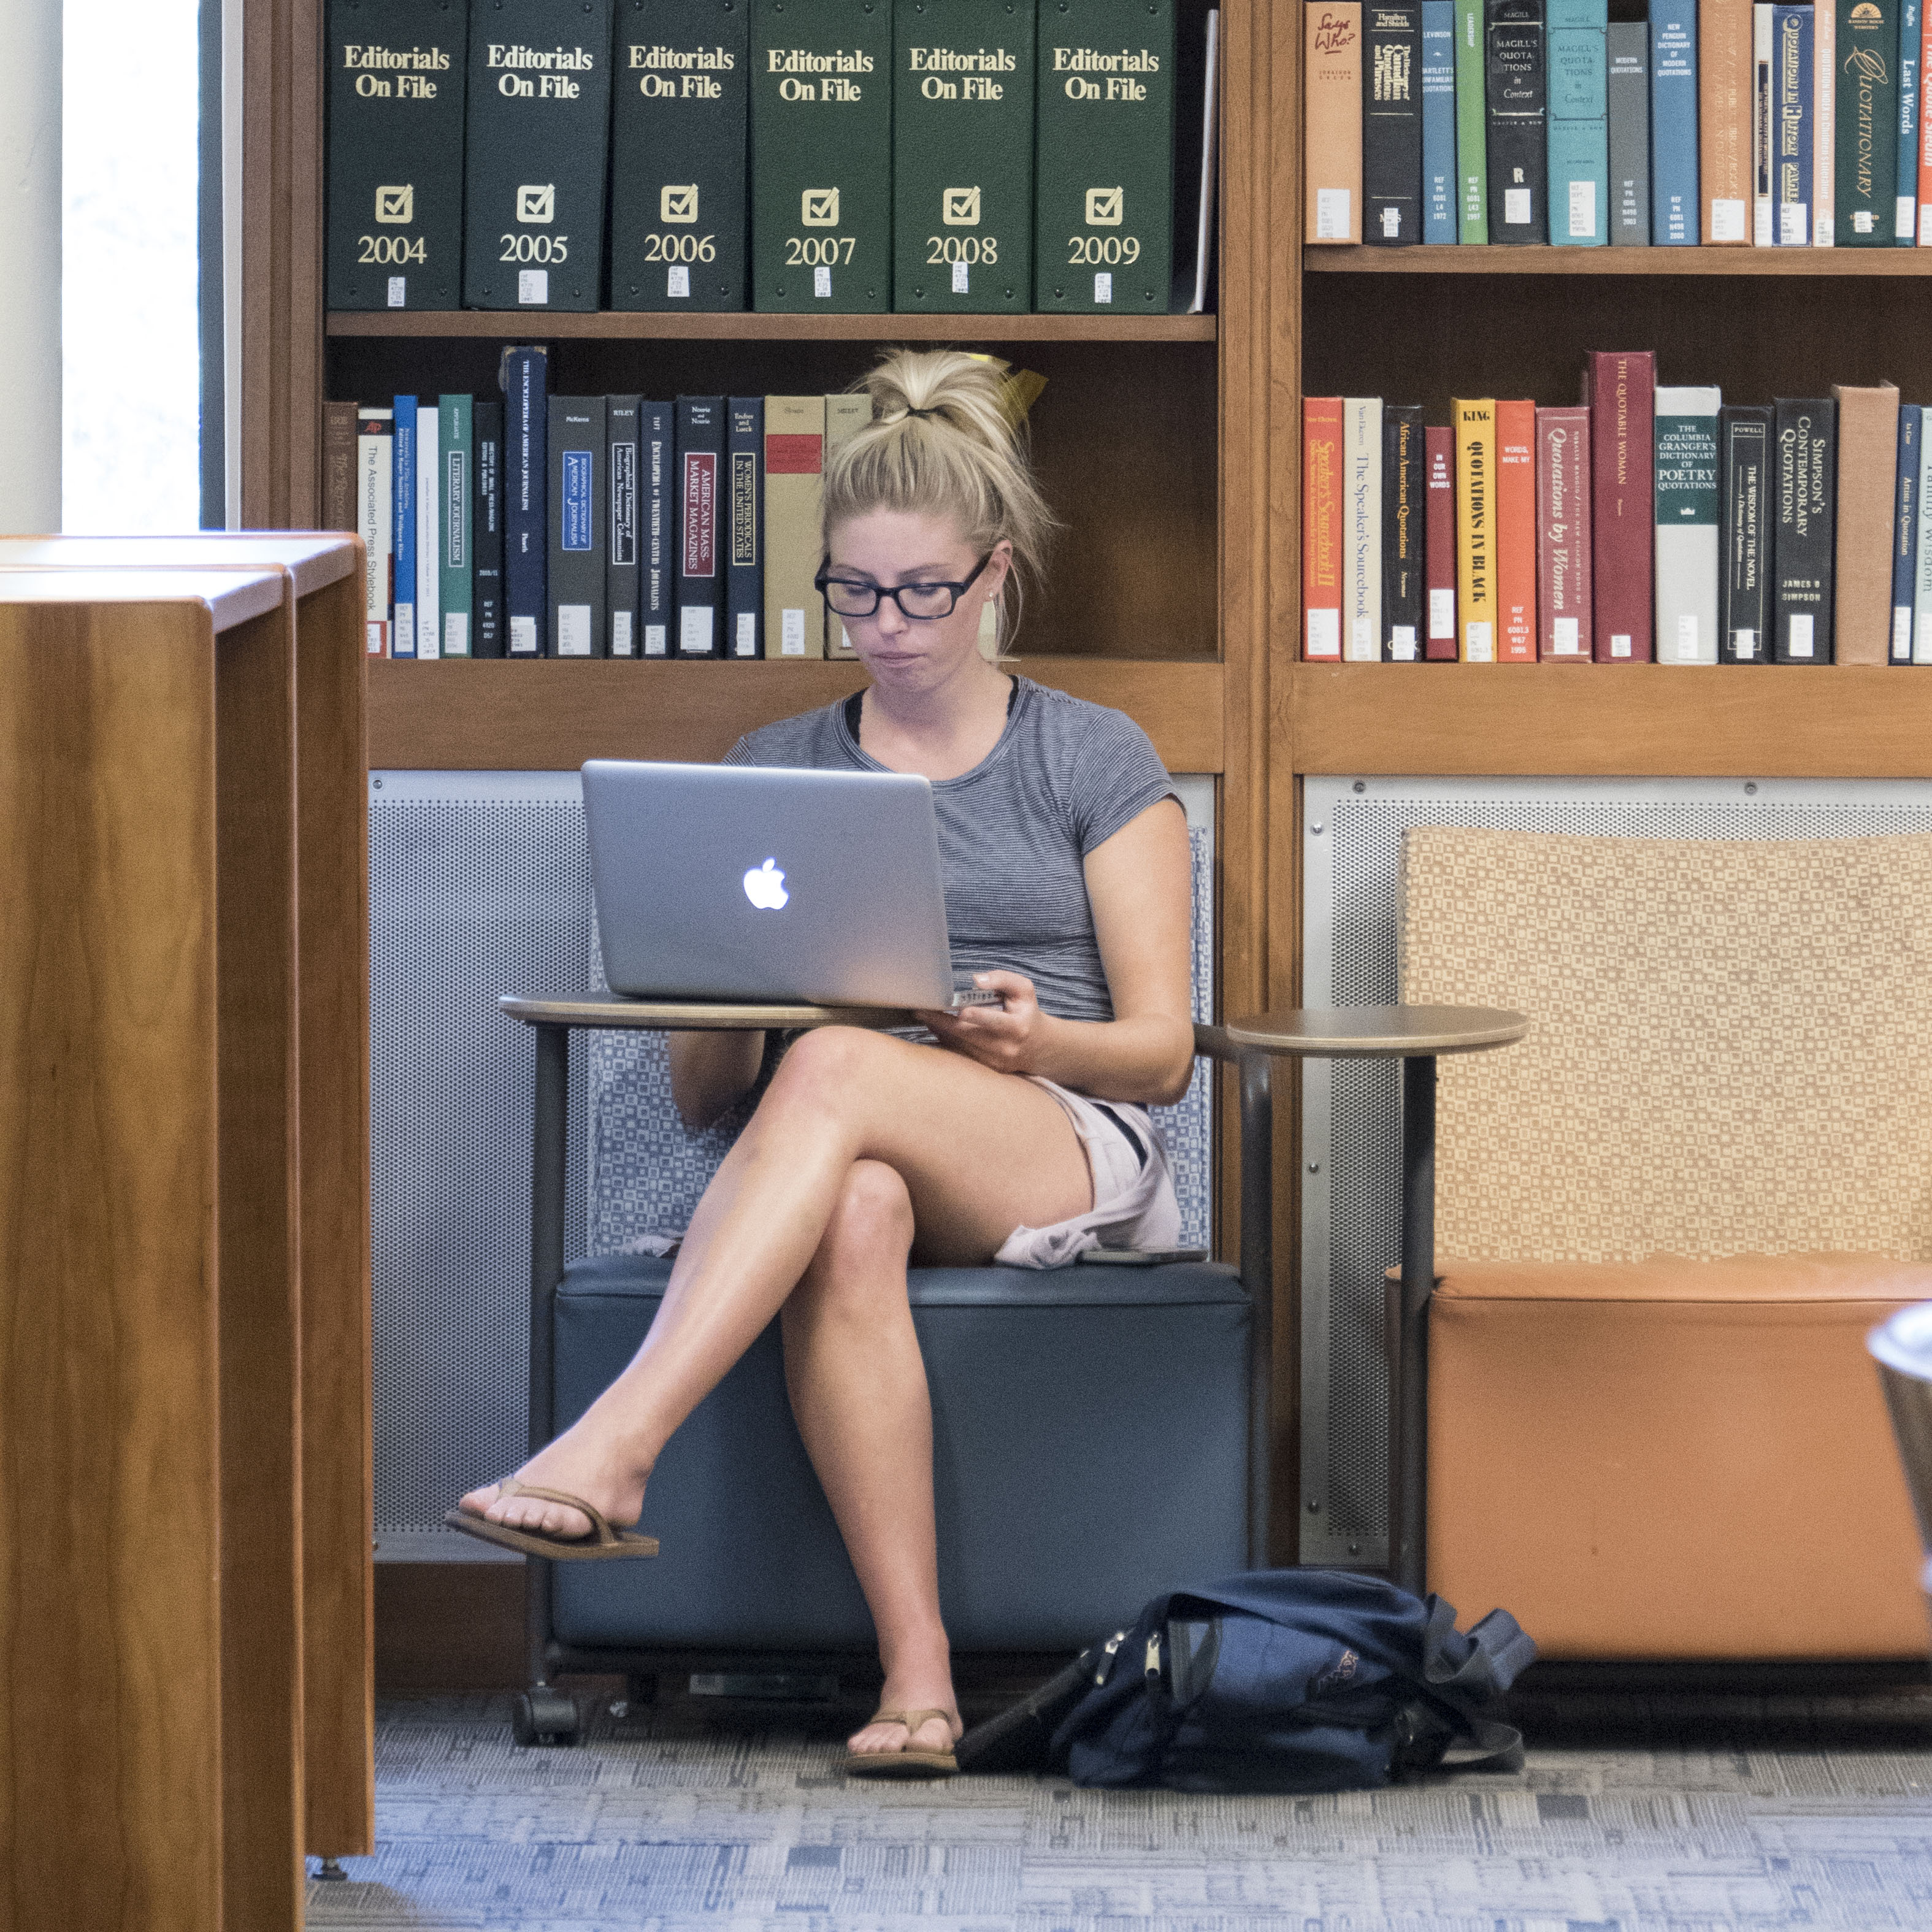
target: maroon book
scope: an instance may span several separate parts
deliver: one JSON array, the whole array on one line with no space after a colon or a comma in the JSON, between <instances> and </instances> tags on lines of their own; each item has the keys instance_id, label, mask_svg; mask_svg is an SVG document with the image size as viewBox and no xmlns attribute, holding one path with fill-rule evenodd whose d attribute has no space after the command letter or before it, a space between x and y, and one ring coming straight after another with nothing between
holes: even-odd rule
<instances>
[{"instance_id":1,"label":"maroon book","mask_svg":"<svg viewBox=\"0 0 1932 1932\"><path fill-rule=\"evenodd\" d=\"M1459 656L1456 618L1454 433L1449 427L1425 428L1426 503L1425 570L1426 600L1424 660L1456 662Z\"/></svg>"},{"instance_id":2,"label":"maroon book","mask_svg":"<svg viewBox=\"0 0 1932 1932\"><path fill-rule=\"evenodd\" d=\"M1545 660L1586 662L1593 656L1590 448L1590 411L1583 406L1541 407L1536 411L1536 472L1538 549L1538 656Z\"/></svg>"},{"instance_id":3,"label":"maroon book","mask_svg":"<svg viewBox=\"0 0 1932 1932\"><path fill-rule=\"evenodd\" d=\"M1593 581L1595 586L1594 648L1597 661L1634 662L1652 659L1654 527L1653 514L1654 356L1652 352L1592 352L1586 362L1582 398L1591 412Z\"/></svg>"}]
</instances>

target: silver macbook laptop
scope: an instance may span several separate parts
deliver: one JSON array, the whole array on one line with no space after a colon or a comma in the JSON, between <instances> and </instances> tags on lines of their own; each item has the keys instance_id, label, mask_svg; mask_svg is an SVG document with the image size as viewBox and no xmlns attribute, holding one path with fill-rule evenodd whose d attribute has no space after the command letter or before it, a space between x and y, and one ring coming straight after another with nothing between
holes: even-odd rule
<instances>
[{"instance_id":1,"label":"silver macbook laptop","mask_svg":"<svg viewBox=\"0 0 1932 1932\"><path fill-rule=\"evenodd\" d=\"M950 962L931 785L919 776L592 760L581 768L593 888L606 977L613 991L635 995L947 1009L998 1002L998 995L956 984Z\"/></svg>"}]
</instances>

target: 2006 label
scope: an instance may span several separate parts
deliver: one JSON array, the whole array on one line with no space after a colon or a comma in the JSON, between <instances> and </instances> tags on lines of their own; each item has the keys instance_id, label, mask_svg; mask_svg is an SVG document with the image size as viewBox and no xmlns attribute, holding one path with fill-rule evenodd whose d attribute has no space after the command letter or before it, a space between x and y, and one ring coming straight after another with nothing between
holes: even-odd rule
<instances>
[{"instance_id":1,"label":"2006 label","mask_svg":"<svg viewBox=\"0 0 1932 1932\"><path fill-rule=\"evenodd\" d=\"M836 266L850 263L856 248L856 237L831 236L812 238L787 237L785 266Z\"/></svg>"},{"instance_id":2,"label":"2006 label","mask_svg":"<svg viewBox=\"0 0 1932 1932\"><path fill-rule=\"evenodd\" d=\"M568 260L568 236L557 236L518 234L506 232L502 235L502 250L498 260L502 262L537 263L562 263Z\"/></svg>"},{"instance_id":3,"label":"2006 label","mask_svg":"<svg viewBox=\"0 0 1932 1932\"><path fill-rule=\"evenodd\" d=\"M997 264L998 242L997 236L928 236L928 253L926 260L928 266L964 262L968 266Z\"/></svg>"},{"instance_id":4,"label":"2006 label","mask_svg":"<svg viewBox=\"0 0 1932 1932\"><path fill-rule=\"evenodd\" d=\"M374 236L364 234L358 238L361 252L357 259L359 264L398 265L426 262L426 242L424 238L402 236Z\"/></svg>"},{"instance_id":5,"label":"2006 label","mask_svg":"<svg viewBox=\"0 0 1932 1932\"><path fill-rule=\"evenodd\" d=\"M1070 237L1070 266L1111 266L1136 262L1142 248L1137 237L1084 236L1076 234Z\"/></svg>"},{"instance_id":6,"label":"2006 label","mask_svg":"<svg viewBox=\"0 0 1932 1932\"><path fill-rule=\"evenodd\" d=\"M652 232L643 237L645 244L644 260L653 262L711 262L716 260L716 254L714 235L669 234Z\"/></svg>"}]
</instances>

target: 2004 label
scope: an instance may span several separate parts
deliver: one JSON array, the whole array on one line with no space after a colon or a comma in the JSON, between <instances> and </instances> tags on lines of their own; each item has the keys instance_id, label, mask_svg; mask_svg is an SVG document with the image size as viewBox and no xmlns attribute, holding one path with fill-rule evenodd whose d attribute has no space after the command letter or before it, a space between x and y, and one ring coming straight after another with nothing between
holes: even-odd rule
<instances>
[{"instance_id":1,"label":"2004 label","mask_svg":"<svg viewBox=\"0 0 1932 1932\"><path fill-rule=\"evenodd\" d=\"M358 238L360 252L357 259L359 264L393 265L425 262L427 257L425 238L405 236L375 236L365 234Z\"/></svg>"}]
</instances>

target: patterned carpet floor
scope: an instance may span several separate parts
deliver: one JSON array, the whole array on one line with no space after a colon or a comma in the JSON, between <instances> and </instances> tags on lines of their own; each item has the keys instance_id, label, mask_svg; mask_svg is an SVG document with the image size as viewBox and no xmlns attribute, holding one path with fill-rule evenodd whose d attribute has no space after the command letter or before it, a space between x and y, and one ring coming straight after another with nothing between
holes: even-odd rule
<instances>
[{"instance_id":1,"label":"patterned carpet floor","mask_svg":"<svg viewBox=\"0 0 1932 1932\"><path fill-rule=\"evenodd\" d=\"M550 1932L706 1928L711 1932L1694 1932L1767 1928L1932 1928L1932 1691L1923 1688L1817 1697L1569 1694L1520 1697L1516 1712L1532 1744L1525 1772L1372 1792L1300 1798L1206 1798L1163 1792L1100 1793L1046 1780L976 1778L938 1786L854 1784L840 1775L838 1720L832 1714L727 1710L698 1698L614 1712L599 1700L578 1749L518 1750L508 1738L508 1699L471 1696L385 1702L378 1714L378 1855L344 1862L349 1881L310 1884L309 1932L450 1932L478 1927Z\"/></svg>"}]
</instances>

